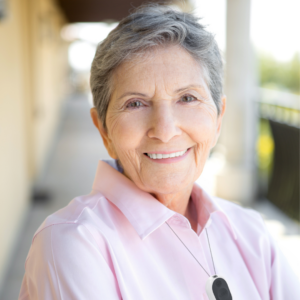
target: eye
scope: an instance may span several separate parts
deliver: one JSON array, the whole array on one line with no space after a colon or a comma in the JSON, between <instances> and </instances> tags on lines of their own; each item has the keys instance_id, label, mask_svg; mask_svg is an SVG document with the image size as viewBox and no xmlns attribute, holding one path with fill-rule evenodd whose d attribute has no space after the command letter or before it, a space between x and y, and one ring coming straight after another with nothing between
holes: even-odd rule
<instances>
[{"instance_id":1,"label":"eye","mask_svg":"<svg viewBox=\"0 0 300 300\"><path fill-rule=\"evenodd\" d=\"M180 100L182 101L180 102L184 102L187 103L192 102L196 100L197 100L196 97L189 95L186 95L182 96Z\"/></svg>"},{"instance_id":2,"label":"eye","mask_svg":"<svg viewBox=\"0 0 300 300\"><path fill-rule=\"evenodd\" d=\"M142 102L137 100L136 100L129 102L126 106L126 108L140 108L138 107L143 106Z\"/></svg>"}]
</instances>

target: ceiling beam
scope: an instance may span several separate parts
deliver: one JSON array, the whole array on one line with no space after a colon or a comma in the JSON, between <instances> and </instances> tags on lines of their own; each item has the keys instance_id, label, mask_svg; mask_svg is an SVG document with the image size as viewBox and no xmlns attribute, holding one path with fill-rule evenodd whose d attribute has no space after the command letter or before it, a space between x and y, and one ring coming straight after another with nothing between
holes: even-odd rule
<instances>
[{"instance_id":1,"label":"ceiling beam","mask_svg":"<svg viewBox=\"0 0 300 300\"><path fill-rule=\"evenodd\" d=\"M114 21L118 21L125 17L135 8L139 6L144 3L149 3L149 1L141 0L56 0L64 13L69 23L82 22L89 22ZM166 4L171 2L171 0L152 0L151 3L155 3Z\"/></svg>"}]
</instances>

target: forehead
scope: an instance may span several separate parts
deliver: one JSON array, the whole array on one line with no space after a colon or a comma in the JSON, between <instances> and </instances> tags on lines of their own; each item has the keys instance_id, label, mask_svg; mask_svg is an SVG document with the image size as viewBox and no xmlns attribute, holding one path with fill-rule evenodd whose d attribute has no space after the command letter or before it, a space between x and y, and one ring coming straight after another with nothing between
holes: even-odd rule
<instances>
[{"instance_id":1,"label":"forehead","mask_svg":"<svg viewBox=\"0 0 300 300\"><path fill-rule=\"evenodd\" d=\"M202 69L200 63L195 60L186 50L179 46L169 46L167 47L161 47L153 49L140 56L134 58L121 64L115 71L113 75L113 88L112 90L114 95L128 91L133 88L152 89L159 86L171 89L176 85L176 90L182 86L193 85L205 85Z\"/></svg>"}]
</instances>

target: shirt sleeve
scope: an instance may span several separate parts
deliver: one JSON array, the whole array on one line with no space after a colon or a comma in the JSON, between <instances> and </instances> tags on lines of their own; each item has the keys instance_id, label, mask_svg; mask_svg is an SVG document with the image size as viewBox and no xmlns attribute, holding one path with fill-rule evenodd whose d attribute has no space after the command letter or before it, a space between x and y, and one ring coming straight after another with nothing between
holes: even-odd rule
<instances>
[{"instance_id":1,"label":"shirt sleeve","mask_svg":"<svg viewBox=\"0 0 300 300\"><path fill-rule=\"evenodd\" d=\"M72 224L65 224L53 225L45 228L36 235L29 252L25 267L25 273L19 297L19 300L72 300L99 300L103 299L117 300L121 299L121 297L116 278L89 230L84 225Z\"/></svg>"},{"instance_id":2,"label":"shirt sleeve","mask_svg":"<svg viewBox=\"0 0 300 300\"><path fill-rule=\"evenodd\" d=\"M270 253L269 257L271 258L270 265L271 265L270 270L270 286L269 288L270 300L277 300L298 299L300 296L300 283L299 279L293 271L289 263L276 242L271 235L264 224L265 233L269 242L270 248Z\"/></svg>"}]
</instances>

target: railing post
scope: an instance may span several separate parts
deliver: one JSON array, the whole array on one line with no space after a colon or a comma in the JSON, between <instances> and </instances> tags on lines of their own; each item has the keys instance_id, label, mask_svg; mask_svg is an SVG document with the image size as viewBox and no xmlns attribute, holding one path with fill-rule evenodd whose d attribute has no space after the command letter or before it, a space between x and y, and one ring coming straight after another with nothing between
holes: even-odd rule
<instances>
[{"instance_id":1,"label":"railing post","mask_svg":"<svg viewBox=\"0 0 300 300\"><path fill-rule=\"evenodd\" d=\"M227 0L226 59L225 84L225 93L227 97L227 106L220 140L220 144L225 147L226 164L224 168L217 177L216 184L217 196L244 204L248 204L254 199L256 194L255 165L255 140L257 123L256 118L254 99L256 90L255 86L256 72L255 63L250 40L250 18L251 0Z\"/></svg>"}]
</instances>

